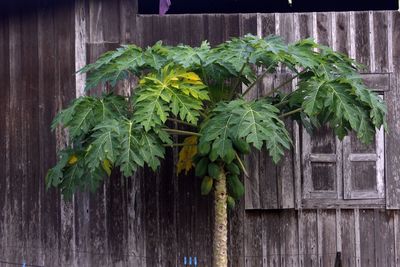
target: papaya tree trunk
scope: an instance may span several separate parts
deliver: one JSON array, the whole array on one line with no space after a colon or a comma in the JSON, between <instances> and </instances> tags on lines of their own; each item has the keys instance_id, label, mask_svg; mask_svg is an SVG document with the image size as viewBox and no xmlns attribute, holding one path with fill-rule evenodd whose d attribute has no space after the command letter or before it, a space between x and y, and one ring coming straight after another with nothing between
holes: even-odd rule
<instances>
[{"instance_id":1,"label":"papaya tree trunk","mask_svg":"<svg viewBox=\"0 0 400 267\"><path fill-rule=\"evenodd\" d=\"M214 191L215 195L214 203L215 207L214 238L213 241L213 261L214 267L228 267L228 258L227 254L228 250L227 243L227 226L228 222L227 213L227 194L226 177L224 171L222 170L219 176L219 179L215 181L215 187Z\"/></svg>"}]
</instances>

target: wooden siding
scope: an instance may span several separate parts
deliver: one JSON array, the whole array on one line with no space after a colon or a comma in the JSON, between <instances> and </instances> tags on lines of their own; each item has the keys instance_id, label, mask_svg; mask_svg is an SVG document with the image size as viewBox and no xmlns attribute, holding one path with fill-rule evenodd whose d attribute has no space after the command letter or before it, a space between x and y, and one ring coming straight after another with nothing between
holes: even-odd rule
<instances>
[{"instance_id":1,"label":"wooden siding","mask_svg":"<svg viewBox=\"0 0 400 267\"><path fill-rule=\"evenodd\" d=\"M207 38L213 46L228 38L251 32L258 35L279 34L289 41L311 36L344 52L354 51L357 59L367 64L371 73L391 73L380 79L390 79L390 86L382 89L389 104L389 126L392 132L400 132L399 88L400 84L400 52L398 44L400 40L400 14L395 12L300 14L263 14L136 16L136 0L105 1L107 0L79 2L58 7L47 6L41 1L41 7L28 13L14 13L0 18L0 111L0 247L0 266L13 266L4 262L49 266L183 266L183 257L196 256L200 266L210 266L212 247L212 198L199 195L200 180L190 175L177 177L171 166L176 158L176 151L168 151L167 160L156 174L146 169L138 172L130 179L122 179L115 173L96 194L77 193L71 202L64 202L56 190L45 191L43 179L47 169L56 161L56 150L66 145L67 137L64 131L49 132L49 125L56 112L67 105L73 98L82 94L83 77L73 75L76 69L93 60L103 51L114 48L121 43L133 42L143 46L149 45L160 39L169 44L185 43L195 45ZM341 252L342 266L400 266L400 242L399 211L334 206L329 209L312 209L306 210L284 209L298 206L299 174L296 170L300 160L297 153L287 152L289 160L277 166L272 165L265 153L256 158L259 168L246 183L246 197L230 215L229 235L229 266L333 266L337 252ZM386 201L389 208L400 209L400 140L398 135L388 135L386 139ZM263 94L271 83L279 83L281 75L265 78L255 96ZM298 128L293 125L293 136L298 138Z\"/></svg>"}]
</instances>

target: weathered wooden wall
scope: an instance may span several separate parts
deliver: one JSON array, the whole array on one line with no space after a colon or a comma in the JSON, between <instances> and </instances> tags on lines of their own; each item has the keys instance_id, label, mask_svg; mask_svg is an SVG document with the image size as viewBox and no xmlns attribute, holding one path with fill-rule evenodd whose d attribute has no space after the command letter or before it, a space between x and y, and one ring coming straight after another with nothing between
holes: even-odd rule
<instances>
[{"instance_id":1,"label":"weathered wooden wall","mask_svg":"<svg viewBox=\"0 0 400 267\"><path fill-rule=\"evenodd\" d=\"M160 39L169 44L185 43L195 45L206 39L213 45L229 38L250 32L257 35L278 34L290 41L309 36L353 56L368 66L370 72L390 72L392 79L391 89L385 94L385 99L399 99L400 65L400 12L297 14L262 14L141 16L136 14L136 0L105 1L83 1L57 7L43 5L27 13L18 12L1 17L0 22L0 125L0 226L0 266L12 266L3 262L26 263L41 266L183 266L183 256L197 256L200 266L211 266L212 199L199 194L200 180L192 176L177 176L171 167L177 151L170 151L166 161L157 174L144 169L130 179L122 179L116 174L95 194L77 193L72 202L64 202L56 190L45 191L43 179L46 171L55 161L56 150L65 145L65 132L49 132L50 122L57 111L68 104L71 99L82 94L83 77L73 75L76 69L93 60L103 51L117 47L121 43L133 42L143 46L149 45ZM294 209L297 205L296 187L299 178L294 170L297 163L296 154L288 152L289 161L273 168L267 160L258 161L258 167L245 185L252 190L230 216L230 266L333 266L338 251L342 253L343 266L400 266L400 242L399 211L356 207L325 209ZM388 202L388 207L399 208L399 167L400 160L399 135L392 134L386 139L387 157L386 170ZM389 101L391 133L400 132L400 110ZM285 183L282 176L289 176L293 182Z\"/></svg>"}]
</instances>

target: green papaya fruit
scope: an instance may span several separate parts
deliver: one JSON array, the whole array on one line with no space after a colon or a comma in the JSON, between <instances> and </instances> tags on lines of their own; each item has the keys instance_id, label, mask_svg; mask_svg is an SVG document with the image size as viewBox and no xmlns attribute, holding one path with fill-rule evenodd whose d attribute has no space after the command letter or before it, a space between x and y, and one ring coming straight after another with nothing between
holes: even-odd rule
<instances>
[{"instance_id":1,"label":"green papaya fruit","mask_svg":"<svg viewBox=\"0 0 400 267\"><path fill-rule=\"evenodd\" d=\"M233 210L235 207L235 201L233 197L229 196L227 198L227 205L229 209Z\"/></svg>"},{"instance_id":2,"label":"green papaya fruit","mask_svg":"<svg viewBox=\"0 0 400 267\"><path fill-rule=\"evenodd\" d=\"M213 179L211 177L207 176L205 176L202 181L201 186L201 194L204 195L208 195L210 192L212 188L213 184Z\"/></svg>"},{"instance_id":3,"label":"green papaya fruit","mask_svg":"<svg viewBox=\"0 0 400 267\"><path fill-rule=\"evenodd\" d=\"M235 139L233 142L235 149L242 154L249 154L251 150L250 146L244 139L238 138L239 139Z\"/></svg>"},{"instance_id":4,"label":"green papaya fruit","mask_svg":"<svg viewBox=\"0 0 400 267\"><path fill-rule=\"evenodd\" d=\"M215 163L212 163L208 164L208 175L214 179L218 180L220 175L220 173L221 171L219 166Z\"/></svg>"},{"instance_id":5,"label":"green papaya fruit","mask_svg":"<svg viewBox=\"0 0 400 267\"><path fill-rule=\"evenodd\" d=\"M230 192L230 195L236 199L237 199L241 198L244 194L245 191L244 186L237 175L230 175L226 178L228 179L228 184Z\"/></svg>"},{"instance_id":6,"label":"green papaya fruit","mask_svg":"<svg viewBox=\"0 0 400 267\"><path fill-rule=\"evenodd\" d=\"M210 151L211 146L209 142L203 142L205 143L200 143L198 146L198 154L202 156L208 155L208 154Z\"/></svg>"},{"instance_id":7,"label":"green papaya fruit","mask_svg":"<svg viewBox=\"0 0 400 267\"><path fill-rule=\"evenodd\" d=\"M207 157L202 157L196 165L195 170L195 175L199 177L202 177L206 175L207 174L208 166L209 161Z\"/></svg>"},{"instance_id":8,"label":"green papaya fruit","mask_svg":"<svg viewBox=\"0 0 400 267\"><path fill-rule=\"evenodd\" d=\"M214 162L218 157L218 151L215 149L211 149L211 153L210 151L209 156L210 161Z\"/></svg>"},{"instance_id":9,"label":"green papaya fruit","mask_svg":"<svg viewBox=\"0 0 400 267\"><path fill-rule=\"evenodd\" d=\"M236 175L240 175L240 169L235 163L231 162L230 164L226 165L226 169L231 173L229 174Z\"/></svg>"},{"instance_id":10,"label":"green papaya fruit","mask_svg":"<svg viewBox=\"0 0 400 267\"><path fill-rule=\"evenodd\" d=\"M227 150L227 152L224 156L223 158L224 162L228 164L232 162L235 158L235 151L232 146L231 148Z\"/></svg>"}]
</instances>

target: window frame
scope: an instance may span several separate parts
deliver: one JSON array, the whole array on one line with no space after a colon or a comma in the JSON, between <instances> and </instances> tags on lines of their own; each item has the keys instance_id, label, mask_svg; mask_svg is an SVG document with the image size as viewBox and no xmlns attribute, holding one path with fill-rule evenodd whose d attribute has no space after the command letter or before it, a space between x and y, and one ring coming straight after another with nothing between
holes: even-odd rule
<instances>
[{"instance_id":1,"label":"window frame","mask_svg":"<svg viewBox=\"0 0 400 267\"><path fill-rule=\"evenodd\" d=\"M296 152L296 156L295 175L297 180L295 189L296 193L296 209L323 208L385 208L387 195L386 194L385 141L386 135L382 129L376 133L376 148L377 172L376 179L377 191L373 194L369 191L363 192L359 192L352 190L351 185L352 179L351 174L345 172L345 168L348 169L351 163L346 161L346 157L350 158L351 154L357 159L356 153L350 153L350 137L346 137L341 143L336 137L336 154L323 154L311 153L311 138L305 134L305 130L295 122L295 143L299 148ZM313 191L310 185L312 182L311 170L310 166L311 162L334 162L331 155L335 155L336 163L336 178L335 176L336 191L327 192L321 191ZM363 73L362 77L366 85L385 98L385 92L389 91L391 75L390 73ZM371 156L366 152L365 159ZM363 159L363 155L358 159ZM372 162L372 157L368 160Z\"/></svg>"}]
</instances>

